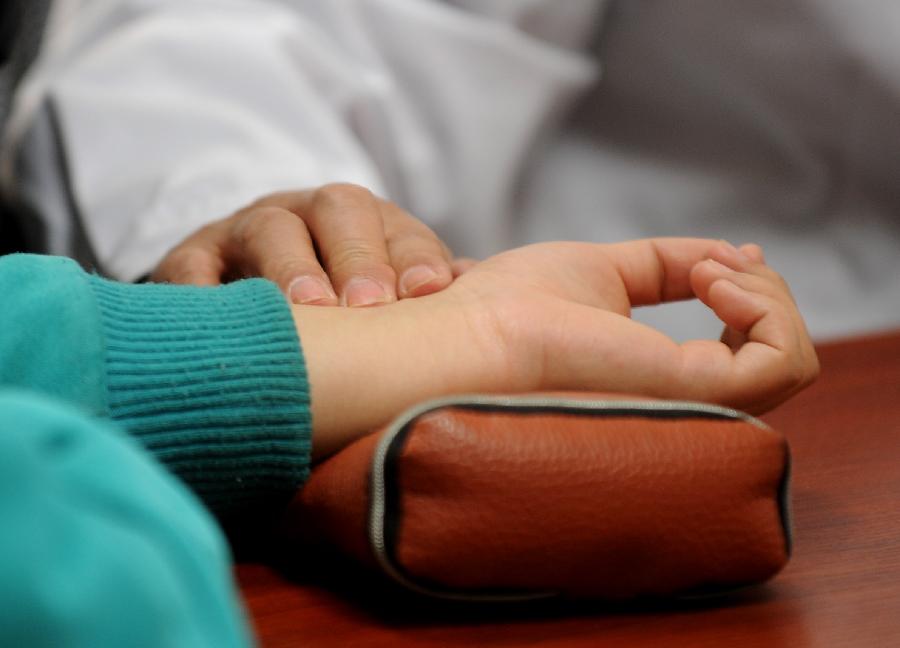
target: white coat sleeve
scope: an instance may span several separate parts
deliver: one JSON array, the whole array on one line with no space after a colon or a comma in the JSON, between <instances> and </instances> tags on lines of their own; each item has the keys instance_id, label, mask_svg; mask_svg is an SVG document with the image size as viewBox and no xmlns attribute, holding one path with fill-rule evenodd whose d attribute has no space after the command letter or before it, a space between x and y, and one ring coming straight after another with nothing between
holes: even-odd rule
<instances>
[{"instance_id":1,"label":"white coat sleeve","mask_svg":"<svg viewBox=\"0 0 900 648\"><path fill-rule=\"evenodd\" d=\"M237 0L58 0L42 53L18 96L6 140L5 179L45 220L48 252L71 255L80 238L104 273L129 281L149 271L170 247L201 225L272 191L316 186L328 182L355 182L394 200L435 226L463 213L459 229L472 228L465 218L499 217L502 198L509 189L532 136L559 104L592 76L593 69L573 51L510 27L503 16L477 15L466 8L433 1L363 0L332 2ZM489 196L484 205L469 205L463 195Z\"/></svg>"}]
</instances>

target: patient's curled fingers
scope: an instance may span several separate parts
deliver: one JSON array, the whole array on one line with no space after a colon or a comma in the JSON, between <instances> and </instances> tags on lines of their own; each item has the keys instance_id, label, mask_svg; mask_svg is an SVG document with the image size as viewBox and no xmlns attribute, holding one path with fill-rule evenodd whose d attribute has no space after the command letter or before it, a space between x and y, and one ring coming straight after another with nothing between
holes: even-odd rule
<instances>
[{"instance_id":1,"label":"patient's curled fingers","mask_svg":"<svg viewBox=\"0 0 900 648\"><path fill-rule=\"evenodd\" d=\"M691 273L691 281L698 298L711 308L727 326L721 340L734 350L738 350L744 341L755 341L786 349L791 347L791 339L798 348L806 337L802 319L790 295L781 287L781 283L749 272L736 272L713 259L696 264Z\"/></svg>"},{"instance_id":2,"label":"patient's curled fingers","mask_svg":"<svg viewBox=\"0 0 900 648\"><path fill-rule=\"evenodd\" d=\"M739 250L723 242L711 250L709 259L697 263L691 271L690 280L695 293L726 325L718 351L710 342L684 344L687 372L702 394L719 401L754 412L764 411L784 400L813 380L818 372L818 362L801 316L783 279L763 262L762 252L756 245L742 246Z\"/></svg>"},{"instance_id":3,"label":"patient's curled fingers","mask_svg":"<svg viewBox=\"0 0 900 648\"><path fill-rule=\"evenodd\" d=\"M749 341L759 342L780 350L789 351L795 333L794 326L787 308L776 300L762 294L752 292L727 279L719 279L710 286L707 297L711 308L726 325L746 335Z\"/></svg>"},{"instance_id":4,"label":"patient's curled fingers","mask_svg":"<svg viewBox=\"0 0 900 648\"><path fill-rule=\"evenodd\" d=\"M587 389L641 393L654 396L715 402L759 412L785 399L816 377L817 362L794 301L752 248L743 253L718 241L690 239L656 239L612 245L577 243L538 244L489 259L458 280L458 285L477 290L485 285L494 306L493 326L502 333L504 349L529 349L535 362L517 364L510 380L522 380L521 389ZM703 300L727 326L726 343L704 339L678 344L661 333L628 317L630 306L696 296ZM518 287L513 293L494 289L499 284Z\"/></svg>"},{"instance_id":5,"label":"patient's curled fingers","mask_svg":"<svg viewBox=\"0 0 900 648\"><path fill-rule=\"evenodd\" d=\"M710 258L735 271L742 272L749 272L756 266L761 265L747 254L726 241L719 241L716 245L712 246L709 253Z\"/></svg>"},{"instance_id":6,"label":"patient's curled fingers","mask_svg":"<svg viewBox=\"0 0 900 648\"><path fill-rule=\"evenodd\" d=\"M788 319L792 327L793 341L791 347L802 370L801 386L809 383L818 375L819 363L801 314L785 281L779 274L764 264L750 260L745 257L735 259L732 248L726 244L715 248L711 256L741 267L745 271L736 271L712 259L697 264L691 272L691 281L696 295L709 306L715 308L710 302L708 293L712 285L719 279L725 279L742 289L771 299L781 305L779 312ZM736 352L752 339L748 331L739 331L728 325L723 333L721 341ZM756 255L755 246L741 246L752 256Z\"/></svg>"},{"instance_id":7,"label":"patient's curled fingers","mask_svg":"<svg viewBox=\"0 0 900 648\"><path fill-rule=\"evenodd\" d=\"M696 296L706 303L706 294L711 285L719 279L725 279L750 292L766 295L787 305L793 306L793 300L789 292L785 290L781 281L757 274L751 271L743 272L735 271L713 259L709 259L697 264L691 272L691 280Z\"/></svg>"},{"instance_id":8,"label":"patient's curled fingers","mask_svg":"<svg viewBox=\"0 0 900 648\"><path fill-rule=\"evenodd\" d=\"M230 266L249 276L262 276L276 283L293 303L311 305L337 305L337 297L325 272L318 261L313 243L305 224L293 213L280 207L266 206L249 208L235 215L232 233L225 245L223 255Z\"/></svg>"},{"instance_id":9,"label":"patient's curled fingers","mask_svg":"<svg viewBox=\"0 0 900 648\"><path fill-rule=\"evenodd\" d=\"M818 372L818 363L802 322L792 302L786 302L765 294L749 291L727 278L717 278L707 287L704 300L727 326L723 341L729 348L727 353L710 354L704 358L695 358L686 364L693 367L695 375L692 379L699 385L705 385L724 402L758 412L782 401L813 380Z\"/></svg>"},{"instance_id":10,"label":"patient's curled fingers","mask_svg":"<svg viewBox=\"0 0 900 648\"><path fill-rule=\"evenodd\" d=\"M600 246L605 256L612 261L625 287L631 306L651 305L663 302L690 298L694 296L690 280L691 269L700 261L707 259L720 243L715 240L679 238L657 238Z\"/></svg>"},{"instance_id":11,"label":"patient's curled fingers","mask_svg":"<svg viewBox=\"0 0 900 648\"><path fill-rule=\"evenodd\" d=\"M691 284L697 297L706 302L705 295L710 285L719 278L724 278L749 291L764 294L788 306L798 328L805 331L805 327L787 283L778 273L764 263L754 260L751 256L762 259L762 250L756 245L744 245L740 251L723 242L711 250L710 258L696 265L691 271Z\"/></svg>"}]
</instances>

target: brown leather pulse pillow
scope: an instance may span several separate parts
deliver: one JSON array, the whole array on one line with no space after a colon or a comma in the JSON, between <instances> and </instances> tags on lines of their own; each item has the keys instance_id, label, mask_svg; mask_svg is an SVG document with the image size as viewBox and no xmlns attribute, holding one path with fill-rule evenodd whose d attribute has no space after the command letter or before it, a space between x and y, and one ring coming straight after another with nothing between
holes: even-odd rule
<instances>
[{"instance_id":1,"label":"brown leather pulse pillow","mask_svg":"<svg viewBox=\"0 0 900 648\"><path fill-rule=\"evenodd\" d=\"M623 599L632 597L707 593L762 581L776 574L789 559L790 541L787 501L790 452L784 437L755 418L731 409L698 403L587 395L533 395L525 396L462 396L432 401L409 410L384 429L353 444L317 467L286 513L286 532L289 538L336 547L414 591L449 599L506 600L557 596Z\"/></svg>"}]
</instances>

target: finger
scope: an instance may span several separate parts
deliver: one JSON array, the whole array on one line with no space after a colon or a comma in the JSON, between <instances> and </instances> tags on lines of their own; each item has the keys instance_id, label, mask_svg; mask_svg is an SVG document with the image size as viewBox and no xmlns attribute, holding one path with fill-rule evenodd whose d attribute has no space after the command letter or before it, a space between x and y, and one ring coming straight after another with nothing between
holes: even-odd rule
<instances>
[{"instance_id":1,"label":"finger","mask_svg":"<svg viewBox=\"0 0 900 648\"><path fill-rule=\"evenodd\" d=\"M714 259L709 259L697 264L691 271L691 283L695 294L706 304L706 294L710 286L718 279L726 279L746 290L766 295L787 305L793 306L794 302L782 278L774 279L768 271L764 274L754 265L749 266L747 272L741 272L735 271Z\"/></svg>"},{"instance_id":2,"label":"finger","mask_svg":"<svg viewBox=\"0 0 900 648\"><path fill-rule=\"evenodd\" d=\"M526 279L532 286L540 286L566 300L590 306L603 308L625 315L629 314L631 307L694 297L690 282L690 270L697 262L707 258L719 241L700 239L648 239L608 245L572 242L536 244L493 257L478 266L485 271L494 270L515 274L517 282ZM528 265L521 265L524 257L528 257Z\"/></svg>"},{"instance_id":3,"label":"finger","mask_svg":"<svg viewBox=\"0 0 900 648\"><path fill-rule=\"evenodd\" d=\"M696 265L691 271L690 279L694 292L704 303L709 289L713 282L721 278L729 278L736 274L726 266L716 261L710 259ZM726 325L723 330L719 340L733 352L735 352L748 341L747 334ZM746 244L737 249L746 257L757 262L761 262L763 258L761 248L753 244Z\"/></svg>"},{"instance_id":4,"label":"finger","mask_svg":"<svg viewBox=\"0 0 900 648\"><path fill-rule=\"evenodd\" d=\"M792 379L783 370L784 356L770 347L761 345L757 353L741 361L722 343L709 340L696 340L679 345L659 331L623 316L581 305L574 305L566 310L566 331L551 330L541 341L551 349L542 355L553 360L544 364L540 381L542 388L640 394L662 398L692 400L717 403L756 412L770 408L797 390L784 388Z\"/></svg>"},{"instance_id":5,"label":"finger","mask_svg":"<svg viewBox=\"0 0 900 648\"><path fill-rule=\"evenodd\" d=\"M392 203L380 201L381 210L389 255L395 272L398 277L397 290L399 297L404 298L421 296L439 291L446 287L452 282L453 276L447 254L448 250L430 228L414 218Z\"/></svg>"},{"instance_id":6,"label":"finger","mask_svg":"<svg viewBox=\"0 0 900 648\"><path fill-rule=\"evenodd\" d=\"M164 282L180 284L190 284L204 286L212 286L219 285L225 268L219 249L215 246L207 243L203 238L195 235L179 245L170 252L166 256L154 270L149 278L154 282Z\"/></svg>"},{"instance_id":7,"label":"finger","mask_svg":"<svg viewBox=\"0 0 900 648\"><path fill-rule=\"evenodd\" d=\"M198 286L218 286L222 281L222 276L226 270L221 244L226 235L227 226L219 221L202 227L172 249L155 268L150 276L150 281L183 284L192 284Z\"/></svg>"},{"instance_id":8,"label":"finger","mask_svg":"<svg viewBox=\"0 0 900 648\"><path fill-rule=\"evenodd\" d=\"M718 317L727 325L747 335L750 340L762 343L780 350L789 350L791 338L793 334L793 323L788 309L775 299L759 293L752 292L727 279L719 279L712 284L707 293L707 301Z\"/></svg>"},{"instance_id":9,"label":"finger","mask_svg":"<svg viewBox=\"0 0 900 648\"><path fill-rule=\"evenodd\" d=\"M704 304L709 305L708 292L713 283L720 279L727 279L746 289L750 289L747 284L745 278L761 281L753 276L733 271L726 266L712 259L708 259L695 265L691 272L690 280L695 294ZM748 341L747 335L741 331L726 325L719 340L735 352Z\"/></svg>"},{"instance_id":10,"label":"finger","mask_svg":"<svg viewBox=\"0 0 900 648\"><path fill-rule=\"evenodd\" d=\"M452 270L449 266L452 255L446 245L426 226L392 203L377 198L361 187L337 184L322 188L327 192L335 194L340 198L341 194L364 193L367 203L370 195L378 205L381 213L387 250L395 275L399 278L395 288L397 296L404 297L419 296L437 291L449 285L453 277ZM263 199L263 203L287 208L309 220L312 228L318 226L309 219L316 192L304 191L290 191L270 195Z\"/></svg>"},{"instance_id":11,"label":"finger","mask_svg":"<svg viewBox=\"0 0 900 648\"><path fill-rule=\"evenodd\" d=\"M710 289L720 280L726 280L752 294L760 295L777 303L792 328L790 333L791 347L789 351L806 374L802 386L814 380L819 371L818 359L801 314L784 280L775 272L769 268L754 262L744 265L748 272L736 272L712 259L700 263L692 270L691 277L695 292L701 300L715 310L716 306L710 298ZM722 342L726 344L735 352L739 352L752 338L746 333L727 325L722 337Z\"/></svg>"},{"instance_id":12,"label":"finger","mask_svg":"<svg viewBox=\"0 0 900 648\"><path fill-rule=\"evenodd\" d=\"M746 272L736 272L713 259L698 263L691 273L691 281L696 295L709 306L708 289L719 279L727 279L745 290L764 295L781 303L793 324L800 351L805 365L818 367L818 361L801 314L785 281L780 275L767 266L744 259L728 259L732 251L717 249L713 251L713 255L731 263L735 263L745 268ZM725 329L721 340L736 351L746 340L745 335Z\"/></svg>"},{"instance_id":13,"label":"finger","mask_svg":"<svg viewBox=\"0 0 900 648\"><path fill-rule=\"evenodd\" d=\"M762 264L766 263L762 247L756 244L751 243L742 245L738 249L739 251L756 263Z\"/></svg>"},{"instance_id":14,"label":"finger","mask_svg":"<svg viewBox=\"0 0 900 648\"><path fill-rule=\"evenodd\" d=\"M459 257L452 260L450 264L453 276L454 279L460 276L476 265L479 262L475 259L466 257Z\"/></svg>"},{"instance_id":15,"label":"finger","mask_svg":"<svg viewBox=\"0 0 900 648\"><path fill-rule=\"evenodd\" d=\"M316 243L320 256L342 304L350 306L372 306L396 301L396 275L391 264L379 202L369 191L356 185L335 184L324 186L313 193L308 205L304 206L303 216Z\"/></svg>"},{"instance_id":16,"label":"finger","mask_svg":"<svg viewBox=\"0 0 900 648\"><path fill-rule=\"evenodd\" d=\"M707 299L717 316L731 328L745 335L747 340L734 354L722 344L721 351L710 353L710 347L685 344L685 366L690 382L708 392L715 400L739 407L758 410L786 399L811 380L812 369L802 352L803 341L798 335L788 308L775 299L746 290L726 279L718 279L709 289Z\"/></svg>"},{"instance_id":17,"label":"finger","mask_svg":"<svg viewBox=\"0 0 900 648\"><path fill-rule=\"evenodd\" d=\"M660 238L632 241L606 246L605 252L617 269L633 306L648 305L694 297L690 279L691 270L698 262L708 258L712 252L722 245L720 241L705 239Z\"/></svg>"},{"instance_id":18,"label":"finger","mask_svg":"<svg viewBox=\"0 0 900 648\"><path fill-rule=\"evenodd\" d=\"M596 370L602 379L598 361L622 378L620 390L633 390L654 395L710 401L760 410L778 403L809 382L816 370L804 352L809 337L793 325L794 303L751 292L723 279L712 282L703 296L726 325L748 338L741 344L734 342L737 352L718 341L693 341L680 346L660 334L628 328L626 334L612 333L611 322L628 322L625 308L616 308L616 314L588 308L593 303L571 286L589 286L595 302L601 302L604 290L610 293L610 282L621 281L630 302L640 305L693 295L692 270L700 262L714 256L731 264L727 271L764 276L771 271L724 242L692 239L660 239L605 246L583 244L549 245L529 250L532 259L543 256L547 271L528 279L539 282L548 271L555 271L558 281L551 286L555 295L568 302L565 330L569 339L582 340L584 335L593 336L586 344L557 356L544 352L542 357L553 356L554 362L544 364L562 368L558 379L565 382L566 376L585 377L585 385L591 385L588 372ZM499 255L493 263L501 271L504 255ZM556 341L554 352L565 346L565 339ZM577 323L575 313L584 313L584 323ZM590 313L602 313L591 326ZM610 334L606 346L601 332ZM555 358L567 358L567 363L557 363Z\"/></svg>"},{"instance_id":19,"label":"finger","mask_svg":"<svg viewBox=\"0 0 900 648\"><path fill-rule=\"evenodd\" d=\"M785 296L793 300L790 289L784 279L774 270L766 264L758 262L739 249L722 240L719 245L714 247L710 252L709 257L736 271L748 273L761 277L778 286Z\"/></svg>"},{"instance_id":20,"label":"finger","mask_svg":"<svg viewBox=\"0 0 900 648\"><path fill-rule=\"evenodd\" d=\"M251 208L240 213L235 217L225 256L228 263L245 274L264 277L276 283L293 303L312 305L336 305L338 300L326 274L319 263L311 237L304 223L293 213L282 208L270 206Z\"/></svg>"}]
</instances>

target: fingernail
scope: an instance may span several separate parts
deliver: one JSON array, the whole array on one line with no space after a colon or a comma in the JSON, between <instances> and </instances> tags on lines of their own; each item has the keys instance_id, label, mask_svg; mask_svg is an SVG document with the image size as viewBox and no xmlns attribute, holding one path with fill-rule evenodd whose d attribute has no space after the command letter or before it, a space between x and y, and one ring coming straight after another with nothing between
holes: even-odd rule
<instances>
[{"instance_id":1,"label":"fingernail","mask_svg":"<svg viewBox=\"0 0 900 648\"><path fill-rule=\"evenodd\" d=\"M335 300L336 296L332 290L319 279L311 276L301 276L292 280L288 287L288 295L291 302L300 305L312 305L324 303Z\"/></svg>"},{"instance_id":2,"label":"fingernail","mask_svg":"<svg viewBox=\"0 0 900 648\"><path fill-rule=\"evenodd\" d=\"M354 307L360 307L386 303L390 300L387 292L383 286L374 280L366 278L358 278L350 281L345 287L342 298L342 303L347 306Z\"/></svg>"},{"instance_id":3,"label":"fingernail","mask_svg":"<svg viewBox=\"0 0 900 648\"><path fill-rule=\"evenodd\" d=\"M401 292L406 295L418 288L432 281L438 277L438 273L432 268L426 265L417 265L406 270L401 277L399 282Z\"/></svg>"}]
</instances>

